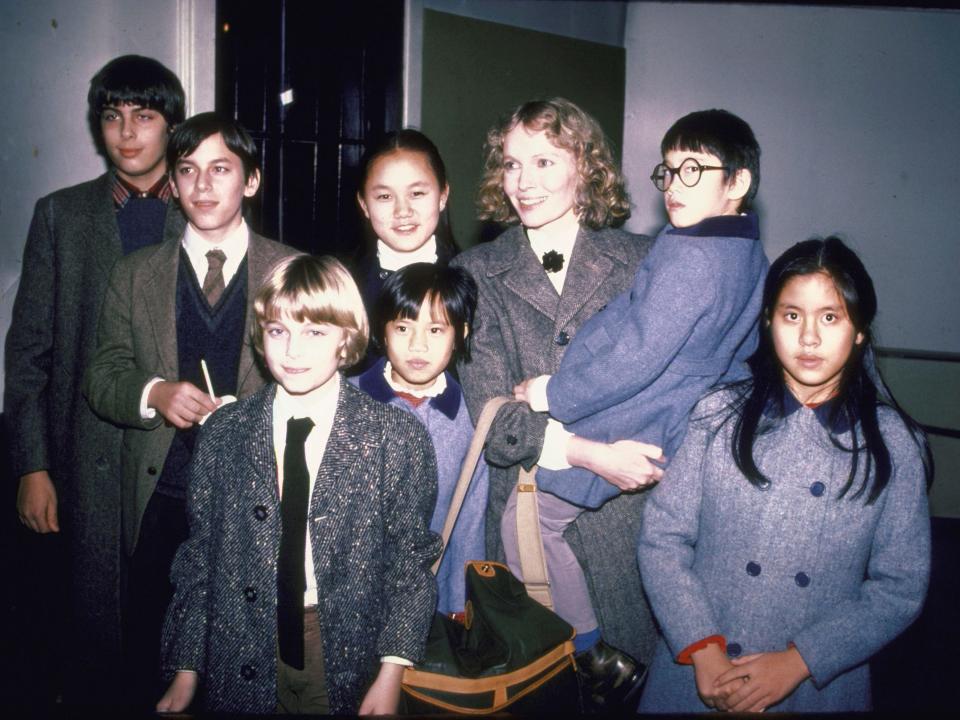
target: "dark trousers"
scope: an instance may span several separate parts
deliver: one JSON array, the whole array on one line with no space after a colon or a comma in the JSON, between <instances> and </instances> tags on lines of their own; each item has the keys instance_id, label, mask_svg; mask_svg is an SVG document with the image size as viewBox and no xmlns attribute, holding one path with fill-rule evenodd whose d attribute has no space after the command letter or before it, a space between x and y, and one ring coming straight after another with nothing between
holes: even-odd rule
<instances>
[{"instance_id":1,"label":"dark trousers","mask_svg":"<svg viewBox=\"0 0 960 720\"><path fill-rule=\"evenodd\" d=\"M153 708L165 689L160 672L160 655L161 635L165 613L174 592L169 578L174 555L188 534L185 501L155 492L149 501L142 520L137 544L130 563L123 617L123 649L126 679L127 702L136 707Z\"/></svg>"},{"instance_id":2,"label":"dark trousers","mask_svg":"<svg viewBox=\"0 0 960 720\"><path fill-rule=\"evenodd\" d=\"M330 710L325 678L322 637L317 610L315 606L304 608L304 668L299 670L284 663L277 652L277 704L275 712L279 714L329 714Z\"/></svg>"},{"instance_id":3,"label":"dark trousers","mask_svg":"<svg viewBox=\"0 0 960 720\"><path fill-rule=\"evenodd\" d=\"M3 511L3 564L9 571L7 590L3 595L2 624L5 650L0 661L0 689L10 705L39 712L68 697L69 666L76 655L76 644L71 624L69 564L67 560L64 524L61 520L61 533L40 535L19 524L14 502L8 502Z\"/></svg>"}]
</instances>

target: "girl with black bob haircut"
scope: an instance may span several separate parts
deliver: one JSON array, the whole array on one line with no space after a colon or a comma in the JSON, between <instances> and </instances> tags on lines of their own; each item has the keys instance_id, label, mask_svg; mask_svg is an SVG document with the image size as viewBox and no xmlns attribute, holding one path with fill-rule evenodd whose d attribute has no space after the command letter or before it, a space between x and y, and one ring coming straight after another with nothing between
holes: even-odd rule
<instances>
[{"instance_id":1,"label":"girl with black bob haircut","mask_svg":"<svg viewBox=\"0 0 960 720\"><path fill-rule=\"evenodd\" d=\"M784 415L785 373L776 353L771 321L783 288L795 277L819 274L829 277L844 303L851 322L861 338L839 374L829 412L829 427L853 428L855 443L847 448L831 433L831 442L851 453L849 474L838 495L842 498L852 489L861 461L866 463L862 483L850 497L859 499L870 488L865 501L869 504L875 502L889 481L891 470L890 454L880 431L877 414L880 406L887 406L897 413L920 444L928 485L932 480L933 470L931 453L920 428L901 408L880 376L873 351L871 325L877 311L877 299L873 283L859 257L838 238L831 236L824 240L813 239L798 243L783 253L771 266L764 289L762 326L758 348L748 361L752 373L733 434L733 452L738 468L756 486L765 488L771 481L758 469L754 455L755 438L770 428L765 416L778 418Z\"/></svg>"},{"instance_id":2,"label":"girl with black bob haircut","mask_svg":"<svg viewBox=\"0 0 960 720\"><path fill-rule=\"evenodd\" d=\"M872 708L869 660L911 624L923 606L930 569L930 521L926 494L933 466L923 433L894 401L876 369L870 327L878 306L873 284L857 255L835 237L797 243L772 264L764 288L759 347L749 360L753 378L711 391L697 404L682 446L645 505L638 550L644 586L662 630L638 712L693 713L709 708L737 712L864 712Z\"/></svg>"}]
</instances>

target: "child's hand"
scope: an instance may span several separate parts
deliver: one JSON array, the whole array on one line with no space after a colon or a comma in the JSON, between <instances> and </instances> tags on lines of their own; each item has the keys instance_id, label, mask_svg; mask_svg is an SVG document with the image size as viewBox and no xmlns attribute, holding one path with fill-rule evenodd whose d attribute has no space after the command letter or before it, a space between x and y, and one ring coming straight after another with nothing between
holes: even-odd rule
<instances>
[{"instance_id":1,"label":"child's hand","mask_svg":"<svg viewBox=\"0 0 960 720\"><path fill-rule=\"evenodd\" d=\"M147 401L148 406L155 409L172 425L180 429L188 429L219 407L220 399L214 402L208 394L191 383L187 382L177 382L159 381L150 388Z\"/></svg>"},{"instance_id":2,"label":"child's hand","mask_svg":"<svg viewBox=\"0 0 960 720\"><path fill-rule=\"evenodd\" d=\"M358 711L358 715L397 715L401 689L401 682L405 666L389 662L383 662L377 677L365 696Z\"/></svg>"},{"instance_id":3,"label":"child's hand","mask_svg":"<svg viewBox=\"0 0 960 720\"><path fill-rule=\"evenodd\" d=\"M542 375L528 379L515 386L513 391L515 400L527 403L531 409L537 412L547 412L549 409L549 405L546 395L546 387L551 375Z\"/></svg>"},{"instance_id":4,"label":"child's hand","mask_svg":"<svg viewBox=\"0 0 960 720\"><path fill-rule=\"evenodd\" d=\"M157 712L183 712L192 702L198 683L198 674L190 671L178 671L167 690L158 702L156 708Z\"/></svg>"},{"instance_id":5,"label":"child's hand","mask_svg":"<svg viewBox=\"0 0 960 720\"><path fill-rule=\"evenodd\" d=\"M727 709L737 712L761 712L780 702L794 691L798 685L811 674L798 650L792 647L786 651L756 654L732 660L734 667L716 678L715 685L722 685L741 679L743 684L727 697Z\"/></svg>"},{"instance_id":6,"label":"child's hand","mask_svg":"<svg viewBox=\"0 0 960 720\"><path fill-rule=\"evenodd\" d=\"M701 700L707 707L719 710L729 710L728 697L736 686L728 682L724 683L719 682L719 678L735 668L718 644L710 644L690 655L694 665L695 679L698 694Z\"/></svg>"},{"instance_id":7,"label":"child's hand","mask_svg":"<svg viewBox=\"0 0 960 720\"><path fill-rule=\"evenodd\" d=\"M30 529L38 533L59 532L57 501L57 493L49 474L46 470L40 470L23 475L19 482L17 498L17 509L21 522Z\"/></svg>"}]
</instances>

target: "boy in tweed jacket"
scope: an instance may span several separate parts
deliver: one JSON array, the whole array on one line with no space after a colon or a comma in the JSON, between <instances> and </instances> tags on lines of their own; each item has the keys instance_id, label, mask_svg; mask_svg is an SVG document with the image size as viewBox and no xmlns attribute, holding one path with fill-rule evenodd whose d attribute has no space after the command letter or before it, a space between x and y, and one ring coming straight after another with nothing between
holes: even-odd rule
<instances>
[{"instance_id":1,"label":"boy in tweed jacket","mask_svg":"<svg viewBox=\"0 0 960 720\"><path fill-rule=\"evenodd\" d=\"M404 411L375 401L342 379L339 369L358 361L365 348L369 332L361 297L348 272L333 259L300 256L279 262L259 291L255 304L259 330L253 340L276 382L249 398L215 412L201 434L191 468L188 502L190 536L177 553L172 573L176 589L163 632L165 675L175 678L156 709L179 712L188 706L203 682L206 710L221 712L266 712L392 714L397 710L403 666L422 660L436 601L436 584L429 567L440 551L440 540L427 527L436 497L436 461L429 436L417 420ZM309 484L301 525L290 521L291 435L301 417L313 422L299 453ZM302 535L298 584L288 585L286 538L297 528ZM303 623L290 625L285 611L292 599Z\"/></svg>"}]
</instances>

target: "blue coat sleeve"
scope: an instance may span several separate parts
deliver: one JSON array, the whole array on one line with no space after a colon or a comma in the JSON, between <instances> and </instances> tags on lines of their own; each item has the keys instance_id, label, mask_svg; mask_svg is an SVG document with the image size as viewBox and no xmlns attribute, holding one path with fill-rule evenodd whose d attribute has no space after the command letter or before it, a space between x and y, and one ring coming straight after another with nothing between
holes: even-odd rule
<instances>
[{"instance_id":1,"label":"blue coat sleeve","mask_svg":"<svg viewBox=\"0 0 960 720\"><path fill-rule=\"evenodd\" d=\"M703 250L692 244L659 240L657 245L642 266L630 291L611 302L607 309L590 319L576 336L563 359L558 373L548 382L547 391L550 415L564 423L571 423L621 403L653 383L665 370L693 333L698 321L713 307L718 269Z\"/></svg>"}]
</instances>

